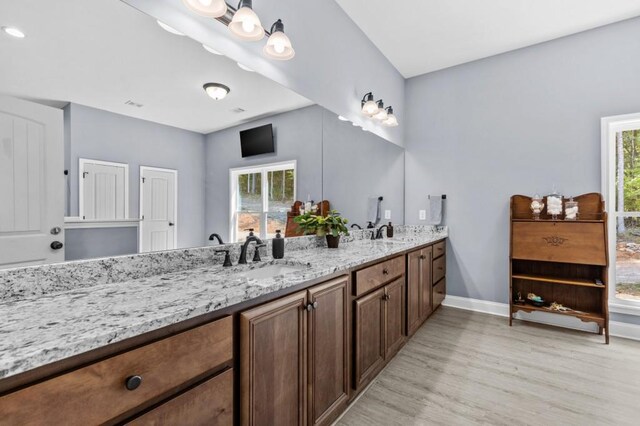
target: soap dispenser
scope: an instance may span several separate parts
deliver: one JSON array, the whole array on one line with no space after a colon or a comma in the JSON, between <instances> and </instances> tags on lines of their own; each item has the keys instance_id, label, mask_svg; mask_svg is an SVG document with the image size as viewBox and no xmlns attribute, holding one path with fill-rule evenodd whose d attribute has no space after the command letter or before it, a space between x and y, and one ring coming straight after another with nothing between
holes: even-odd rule
<instances>
[{"instance_id":1,"label":"soap dispenser","mask_svg":"<svg viewBox=\"0 0 640 426\"><path fill-rule=\"evenodd\" d=\"M387 226L387 238L393 238L394 233L394 229L391 221L390 221Z\"/></svg>"},{"instance_id":2,"label":"soap dispenser","mask_svg":"<svg viewBox=\"0 0 640 426\"><path fill-rule=\"evenodd\" d=\"M281 235L281 230L276 230L276 233L275 237L272 241L272 254L274 259L282 259L284 256L285 242Z\"/></svg>"}]
</instances>

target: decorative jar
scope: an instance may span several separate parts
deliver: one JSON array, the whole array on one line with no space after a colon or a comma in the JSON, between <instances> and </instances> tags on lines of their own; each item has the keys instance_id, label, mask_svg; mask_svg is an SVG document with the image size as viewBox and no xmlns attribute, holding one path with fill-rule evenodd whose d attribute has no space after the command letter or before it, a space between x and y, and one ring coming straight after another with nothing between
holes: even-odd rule
<instances>
[{"instance_id":1,"label":"decorative jar","mask_svg":"<svg viewBox=\"0 0 640 426\"><path fill-rule=\"evenodd\" d=\"M542 211L544 208L544 203L543 198L539 195L537 194L532 197L532 199L530 207L533 214L533 219L538 220L540 219L540 215Z\"/></svg>"},{"instance_id":2,"label":"decorative jar","mask_svg":"<svg viewBox=\"0 0 640 426\"><path fill-rule=\"evenodd\" d=\"M547 196L547 212L551 217L552 220L557 220L560 215L562 215L563 207L563 199L561 195L555 192Z\"/></svg>"},{"instance_id":3,"label":"decorative jar","mask_svg":"<svg viewBox=\"0 0 640 426\"><path fill-rule=\"evenodd\" d=\"M577 220L579 213L579 209L578 202L574 201L572 197L571 196L569 200L565 202L565 220Z\"/></svg>"}]
</instances>

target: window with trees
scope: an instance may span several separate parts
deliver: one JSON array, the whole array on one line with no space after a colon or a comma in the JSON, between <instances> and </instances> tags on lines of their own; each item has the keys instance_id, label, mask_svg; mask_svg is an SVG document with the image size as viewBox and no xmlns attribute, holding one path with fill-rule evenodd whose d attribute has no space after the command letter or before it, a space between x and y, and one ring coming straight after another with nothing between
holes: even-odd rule
<instances>
[{"instance_id":1,"label":"window with trees","mask_svg":"<svg viewBox=\"0 0 640 426\"><path fill-rule=\"evenodd\" d=\"M286 224L287 214L296 199L296 161L286 162L232 169L230 171L231 193L231 241L243 241L249 234L251 228L255 234L261 238L273 238L277 229L284 231Z\"/></svg>"}]
</instances>

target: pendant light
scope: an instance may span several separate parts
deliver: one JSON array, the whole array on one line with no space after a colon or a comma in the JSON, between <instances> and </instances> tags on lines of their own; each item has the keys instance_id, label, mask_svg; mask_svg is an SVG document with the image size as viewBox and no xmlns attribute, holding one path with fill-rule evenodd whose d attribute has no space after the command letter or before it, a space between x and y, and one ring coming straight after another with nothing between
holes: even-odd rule
<instances>
[{"instance_id":1,"label":"pendant light","mask_svg":"<svg viewBox=\"0 0 640 426\"><path fill-rule=\"evenodd\" d=\"M263 53L269 58L279 60L290 60L295 56L295 52L293 48L290 40L284 32L284 26L280 18L271 26L271 34L267 41L267 42L263 49Z\"/></svg>"},{"instance_id":2,"label":"pendant light","mask_svg":"<svg viewBox=\"0 0 640 426\"><path fill-rule=\"evenodd\" d=\"M221 100L225 98L230 91L230 89L228 86L218 83L206 83L203 87L208 96L215 100Z\"/></svg>"},{"instance_id":3,"label":"pendant light","mask_svg":"<svg viewBox=\"0 0 640 426\"><path fill-rule=\"evenodd\" d=\"M368 92L370 93L365 94L361 102L361 107L362 113L368 116L373 116L379 112L377 103L374 100L372 92Z\"/></svg>"},{"instance_id":4,"label":"pendant light","mask_svg":"<svg viewBox=\"0 0 640 426\"><path fill-rule=\"evenodd\" d=\"M187 8L188 8L193 12L199 15L212 18L218 18L224 16L227 11L227 5L225 0L183 0L183 2Z\"/></svg>"},{"instance_id":5,"label":"pendant light","mask_svg":"<svg viewBox=\"0 0 640 426\"><path fill-rule=\"evenodd\" d=\"M228 26L231 32L240 39L251 41L260 41L264 36L264 30L258 17L252 8L252 0L241 0L237 11Z\"/></svg>"},{"instance_id":6,"label":"pendant light","mask_svg":"<svg viewBox=\"0 0 640 426\"><path fill-rule=\"evenodd\" d=\"M390 106L386 108L387 112L387 119L383 121L383 124L389 127L397 127L399 124L397 119L393 112L393 108Z\"/></svg>"},{"instance_id":7,"label":"pendant light","mask_svg":"<svg viewBox=\"0 0 640 426\"><path fill-rule=\"evenodd\" d=\"M371 118L373 118L377 120L382 121L386 120L388 118L388 114L386 109L384 107L383 101L379 100L377 104L379 110L380 111Z\"/></svg>"}]
</instances>

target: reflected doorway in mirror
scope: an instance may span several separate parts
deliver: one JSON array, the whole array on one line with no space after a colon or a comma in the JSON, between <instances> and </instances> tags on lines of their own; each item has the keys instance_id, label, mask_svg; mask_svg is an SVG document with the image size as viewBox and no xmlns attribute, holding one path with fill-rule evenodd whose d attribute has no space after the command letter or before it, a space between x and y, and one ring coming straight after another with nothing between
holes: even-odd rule
<instances>
[{"instance_id":1,"label":"reflected doorway in mirror","mask_svg":"<svg viewBox=\"0 0 640 426\"><path fill-rule=\"evenodd\" d=\"M177 245L177 225L178 174L177 170L152 167L140 166L140 235L139 252L145 252L176 249Z\"/></svg>"}]
</instances>

